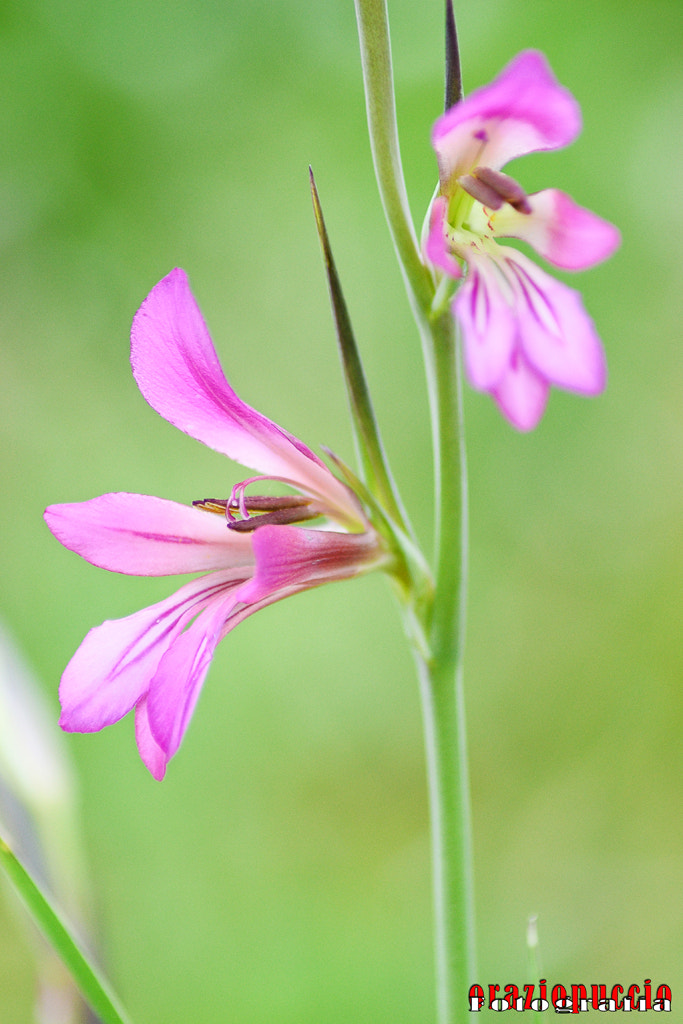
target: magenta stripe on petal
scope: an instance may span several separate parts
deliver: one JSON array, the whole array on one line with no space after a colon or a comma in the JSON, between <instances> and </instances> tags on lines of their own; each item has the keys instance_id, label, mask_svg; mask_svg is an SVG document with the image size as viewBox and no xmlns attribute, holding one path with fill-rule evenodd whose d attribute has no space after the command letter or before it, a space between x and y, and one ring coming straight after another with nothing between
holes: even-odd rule
<instances>
[{"instance_id":1,"label":"magenta stripe on petal","mask_svg":"<svg viewBox=\"0 0 683 1024\"><path fill-rule=\"evenodd\" d=\"M226 593L244 581L250 570L224 570L191 581L165 600L121 619L109 620L90 630L67 666L62 677L59 694L62 707L61 726L67 731L89 732L99 730L125 716L147 691L159 663L165 652L194 616L214 601L221 601Z\"/></svg>"},{"instance_id":2,"label":"magenta stripe on petal","mask_svg":"<svg viewBox=\"0 0 683 1024\"><path fill-rule=\"evenodd\" d=\"M587 395L595 395L602 392L606 384L606 362L603 349L592 320L585 311L582 299L578 292L548 275L522 254L516 253L507 262L517 281L519 299L517 305L518 332L521 346L529 363L539 375L557 386Z\"/></svg>"},{"instance_id":3,"label":"magenta stripe on petal","mask_svg":"<svg viewBox=\"0 0 683 1024\"><path fill-rule=\"evenodd\" d=\"M510 295L506 296L504 291L505 283L496 269L486 257L470 263L469 276L453 300L453 310L462 328L464 357L468 378L474 387L487 391L496 385L508 366L515 340L516 323Z\"/></svg>"},{"instance_id":4,"label":"magenta stripe on petal","mask_svg":"<svg viewBox=\"0 0 683 1024\"><path fill-rule=\"evenodd\" d=\"M159 576L251 565L253 561L251 536L228 530L225 518L157 497L119 492L106 494L84 502L49 506L45 513L45 519L51 531L62 544L96 566L117 572L145 576Z\"/></svg>"},{"instance_id":5,"label":"magenta stripe on petal","mask_svg":"<svg viewBox=\"0 0 683 1024\"><path fill-rule=\"evenodd\" d=\"M379 564L386 557L375 533L346 534L334 531L312 530L297 527L277 526L265 526L254 533L254 549L256 564L255 576L241 591L242 601L256 602L281 589L293 590L308 588L332 581L351 577Z\"/></svg>"},{"instance_id":6,"label":"magenta stripe on petal","mask_svg":"<svg viewBox=\"0 0 683 1024\"><path fill-rule=\"evenodd\" d=\"M216 647L223 633L223 629L236 605L241 603L243 586L210 604L184 633L177 637L160 660L149 689L147 704L151 734L168 760L175 754L182 740L192 715Z\"/></svg>"}]
</instances>

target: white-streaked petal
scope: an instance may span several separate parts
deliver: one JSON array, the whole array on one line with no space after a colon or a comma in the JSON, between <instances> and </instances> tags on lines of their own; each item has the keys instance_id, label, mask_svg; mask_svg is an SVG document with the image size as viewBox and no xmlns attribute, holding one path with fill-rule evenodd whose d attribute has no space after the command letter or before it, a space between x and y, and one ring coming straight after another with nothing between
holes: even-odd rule
<instances>
[{"instance_id":1,"label":"white-streaked petal","mask_svg":"<svg viewBox=\"0 0 683 1024\"><path fill-rule=\"evenodd\" d=\"M554 265L567 270L584 270L610 257L620 244L620 233L616 227L591 211L575 203L571 197L558 190L549 189L529 196L528 201L532 210L531 214L522 214L507 203L490 217L496 235L504 237L516 237L529 243L547 260Z\"/></svg>"},{"instance_id":2,"label":"white-streaked petal","mask_svg":"<svg viewBox=\"0 0 683 1024\"><path fill-rule=\"evenodd\" d=\"M465 367L470 381L475 388L488 391L496 385L508 366L515 339L516 325L510 290L494 264L487 256L470 263L468 277L457 293L453 302L453 310L462 330Z\"/></svg>"},{"instance_id":3,"label":"white-streaked petal","mask_svg":"<svg viewBox=\"0 0 683 1024\"><path fill-rule=\"evenodd\" d=\"M603 392L606 382L606 363L603 349L592 320L585 311L580 294L544 272L522 254L516 253L507 261L510 272L515 278L518 292L517 311L519 345L529 363L541 377L560 387L587 395L595 395Z\"/></svg>"},{"instance_id":4,"label":"white-streaked petal","mask_svg":"<svg viewBox=\"0 0 683 1024\"><path fill-rule=\"evenodd\" d=\"M63 545L98 567L126 574L156 576L207 571L252 564L253 556L250 535L228 530L225 518L157 497L119 492L106 494L83 502L49 506L45 513L45 519L51 531Z\"/></svg>"}]
</instances>

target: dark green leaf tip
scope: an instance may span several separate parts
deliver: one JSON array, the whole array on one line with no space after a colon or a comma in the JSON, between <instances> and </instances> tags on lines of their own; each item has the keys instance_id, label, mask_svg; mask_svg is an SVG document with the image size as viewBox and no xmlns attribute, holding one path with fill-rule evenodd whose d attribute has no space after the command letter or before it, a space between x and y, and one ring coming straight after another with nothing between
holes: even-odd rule
<instances>
[{"instance_id":1,"label":"dark green leaf tip","mask_svg":"<svg viewBox=\"0 0 683 1024\"><path fill-rule=\"evenodd\" d=\"M449 109L463 99L462 75L456 26L452 0L446 0L445 64L446 68L445 77L445 110Z\"/></svg>"}]
</instances>

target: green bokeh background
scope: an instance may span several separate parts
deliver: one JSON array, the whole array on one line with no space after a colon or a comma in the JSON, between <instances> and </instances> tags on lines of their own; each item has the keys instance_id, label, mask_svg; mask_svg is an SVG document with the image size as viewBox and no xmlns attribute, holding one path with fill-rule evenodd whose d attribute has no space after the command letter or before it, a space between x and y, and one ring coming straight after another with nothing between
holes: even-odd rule
<instances>
[{"instance_id":1,"label":"green bokeh background","mask_svg":"<svg viewBox=\"0 0 683 1024\"><path fill-rule=\"evenodd\" d=\"M1 612L36 670L56 713L59 673L90 626L167 596L174 581L130 579L96 570L56 544L41 521L43 506L123 489L186 501L228 491L243 471L172 428L146 406L128 366L128 324L150 287L176 264L189 273L230 381L244 398L313 446L325 444L349 460L352 446L308 190L307 165L314 167L336 255L391 459L420 534L429 546L432 520L429 437L419 347L384 224L371 168L352 0L140 0L8 0L0 10L0 344L3 582ZM462 0L457 9L466 89L485 83L521 48L540 47L583 106L584 134L568 151L528 158L511 169L529 190L557 186L621 226L624 245L611 262L581 276L579 284L607 348L611 384L599 401L554 393L544 420L531 436L514 433L487 398L468 390L465 400L471 477L472 569L467 671L481 982L526 982L525 924L538 912L543 973L554 982L666 982L683 999L681 888L681 622L683 618L683 379L680 254L683 97L681 8L677 0ZM83 827L109 973L137 1024L349 1024L426 1024L433 1016L429 848L420 713L411 661L386 581L372 577L302 595L249 619L219 650L187 738L162 785L153 781L137 758L130 719L97 735L66 738L80 777ZM436 182L428 131L442 104L442 12L439 0L390 2L399 115L406 177L418 225ZM8 900L0 904L0 1021L31 1022L34 974L30 945Z\"/></svg>"}]
</instances>

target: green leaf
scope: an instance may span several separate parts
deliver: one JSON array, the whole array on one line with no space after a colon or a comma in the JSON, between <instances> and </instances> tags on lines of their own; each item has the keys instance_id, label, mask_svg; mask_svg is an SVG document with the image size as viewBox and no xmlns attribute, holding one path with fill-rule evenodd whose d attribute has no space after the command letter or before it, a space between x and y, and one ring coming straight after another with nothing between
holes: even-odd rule
<instances>
[{"instance_id":1,"label":"green leaf","mask_svg":"<svg viewBox=\"0 0 683 1024\"><path fill-rule=\"evenodd\" d=\"M91 963L57 910L11 849L6 838L0 835L0 865L41 932L64 962L84 998L104 1024L132 1024L105 980Z\"/></svg>"},{"instance_id":2,"label":"green leaf","mask_svg":"<svg viewBox=\"0 0 683 1024\"><path fill-rule=\"evenodd\" d=\"M332 253L312 170L309 169L313 207L325 266L343 370L345 377L359 457L366 482L370 490L379 500L389 514L404 530L408 530L406 513L403 507L387 462L364 371Z\"/></svg>"}]
</instances>

